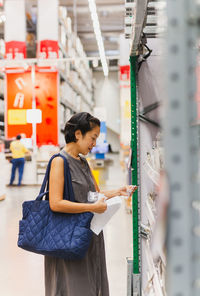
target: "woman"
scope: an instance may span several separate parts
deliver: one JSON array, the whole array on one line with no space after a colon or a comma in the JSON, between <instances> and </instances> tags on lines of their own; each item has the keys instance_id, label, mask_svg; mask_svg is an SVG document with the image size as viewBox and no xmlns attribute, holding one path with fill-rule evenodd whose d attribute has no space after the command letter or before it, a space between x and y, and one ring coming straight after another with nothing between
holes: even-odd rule
<instances>
[{"instance_id":1,"label":"woman","mask_svg":"<svg viewBox=\"0 0 200 296\"><path fill-rule=\"evenodd\" d=\"M51 165L49 192L50 207L54 212L73 213L89 212L103 213L107 207L104 198L92 204L87 202L87 195L89 191L96 191L94 181L88 164L85 158L79 155L87 155L96 144L96 141L100 133L100 121L86 112L82 112L75 115L67 122L64 130L66 145L61 152L67 159L69 164L75 198L76 202L71 202L63 199L64 175L64 160L60 157L54 158ZM103 231L98 236L94 234L86 255L83 259L71 261L47 256L45 256L45 290L46 296L109 296L109 289L107 277ZM117 190L105 191L101 192L108 198L121 195L127 195L127 189L133 189L133 186L125 186Z\"/></svg>"}]
</instances>

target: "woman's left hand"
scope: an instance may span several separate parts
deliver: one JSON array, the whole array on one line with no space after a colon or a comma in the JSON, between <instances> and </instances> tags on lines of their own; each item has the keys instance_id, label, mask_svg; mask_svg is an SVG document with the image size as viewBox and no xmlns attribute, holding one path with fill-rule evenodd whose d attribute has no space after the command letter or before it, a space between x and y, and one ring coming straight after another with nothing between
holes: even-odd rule
<instances>
[{"instance_id":1,"label":"woman's left hand","mask_svg":"<svg viewBox=\"0 0 200 296\"><path fill-rule=\"evenodd\" d=\"M127 185L125 186L124 186L118 189L118 195L123 196L131 196L137 188L137 186L131 185Z\"/></svg>"},{"instance_id":2,"label":"woman's left hand","mask_svg":"<svg viewBox=\"0 0 200 296\"><path fill-rule=\"evenodd\" d=\"M109 199L113 197L120 196L126 196L128 197L132 195L137 188L137 186L133 185L127 185L122 187L117 190L103 191L100 192L105 195L107 199Z\"/></svg>"}]
</instances>

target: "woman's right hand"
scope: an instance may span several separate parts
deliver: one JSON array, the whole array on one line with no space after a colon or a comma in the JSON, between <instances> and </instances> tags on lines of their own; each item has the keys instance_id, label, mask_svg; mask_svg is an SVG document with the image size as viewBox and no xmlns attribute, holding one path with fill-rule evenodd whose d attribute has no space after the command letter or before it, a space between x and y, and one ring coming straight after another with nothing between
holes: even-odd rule
<instances>
[{"instance_id":1,"label":"woman's right hand","mask_svg":"<svg viewBox=\"0 0 200 296\"><path fill-rule=\"evenodd\" d=\"M106 211L107 207L107 205L105 201L105 197L102 198L93 204L94 208L93 212L98 213L104 213Z\"/></svg>"}]
</instances>

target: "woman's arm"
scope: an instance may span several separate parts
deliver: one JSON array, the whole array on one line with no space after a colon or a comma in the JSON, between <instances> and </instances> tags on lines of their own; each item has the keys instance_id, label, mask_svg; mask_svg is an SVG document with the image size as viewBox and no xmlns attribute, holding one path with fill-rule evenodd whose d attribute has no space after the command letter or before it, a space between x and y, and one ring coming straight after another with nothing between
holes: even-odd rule
<instances>
[{"instance_id":1,"label":"woman's arm","mask_svg":"<svg viewBox=\"0 0 200 296\"><path fill-rule=\"evenodd\" d=\"M116 190L102 191L99 192L103 194L108 198L106 199L109 199L116 196L128 196L133 194L133 193L137 188L137 186L129 185L125 186L124 186Z\"/></svg>"},{"instance_id":2,"label":"woman's arm","mask_svg":"<svg viewBox=\"0 0 200 296\"><path fill-rule=\"evenodd\" d=\"M74 213L91 212L102 213L106 210L107 206L103 198L97 202L93 204L82 203L78 203L65 200L63 200L64 182L64 161L61 157L57 157L52 160L50 173L49 190L49 201L51 210L56 212L69 213Z\"/></svg>"},{"instance_id":3,"label":"woman's arm","mask_svg":"<svg viewBox=\"0 0 200 296\"><path fill-rule=\"evenodd\" d=\"M116 196L125 196L132 195L133 193L137 188L137 186L130 185L124 186L120 188L115 190L103 191L100 190L98 185L95 179L91 169L88 163L87 163L91 173L91 175L93 179L96 191L103 194L109 199Z\"/></svg>"},{"instance_id":4,"label":"woman's arm","mask_svg":"<svg viewBox=\"0 0 200 296\"><path fill-rule=\"evenodd\" d=\"M108 199L109 199L116 196L120 196L120 194L118 190L112 190L106 191L108 190L104 191L100 191L100 193L104 194L107 198Z\"/></svg>"}]
</instances>

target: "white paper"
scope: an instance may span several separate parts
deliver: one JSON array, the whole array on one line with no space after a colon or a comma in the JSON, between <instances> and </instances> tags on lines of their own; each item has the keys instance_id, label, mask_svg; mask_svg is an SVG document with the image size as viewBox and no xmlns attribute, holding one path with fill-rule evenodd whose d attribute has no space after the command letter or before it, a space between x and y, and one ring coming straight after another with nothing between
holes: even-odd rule
<instances>
[{"instance_id":1,"label":"white paper","mask_svg":"<svg viewBox=\"0 0 200 296\"><path fill-rule=\"evenodd\" d=\"M107 200L106 199L107 209L103 214L94 213L94 215L91 221L90 229L97 235L102 231L105 226L112 217L119 209L122 203L122 201L121 197L117 196Z\"/></svg>"}]
</instances>

